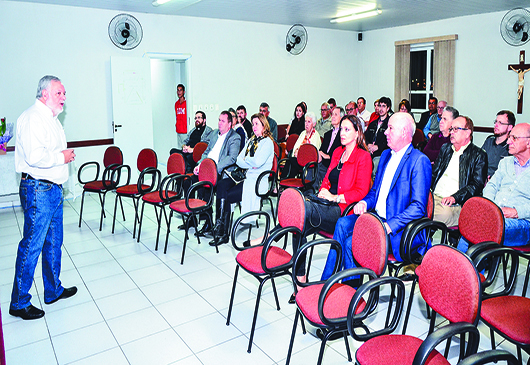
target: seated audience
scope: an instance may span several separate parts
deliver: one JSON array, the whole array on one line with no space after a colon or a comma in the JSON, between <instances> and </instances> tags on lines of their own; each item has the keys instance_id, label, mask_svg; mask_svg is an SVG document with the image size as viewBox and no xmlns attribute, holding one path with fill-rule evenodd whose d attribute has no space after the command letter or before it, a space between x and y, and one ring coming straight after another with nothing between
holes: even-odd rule
<instances>
[{"instance_id":1,"label":"seated audience","mask_svg":"<svg viewBox=\"0 0 530 365\"><path fill-rule=\"evenodd\" d=\"M379 99L378 99L374 101L374 111L370 116L369 120L366 122L365 123L366 128L370 123L379 118Z\"/></svg>"},{"instance_id":2,"label":"seated audience","mask_svg":"<svg viewBox=\"0 0 530 365\"><path fill-rule=\"evenodd\" d=\"M273 138L275 142L278 140L277 123L275 120L270 117L269 116L270 112L270 108L267 102L262 102L259 108L259 112L265 116L269 124L272 135Z\"/></svg>"},{"instance_id":3,"label":"seated audience","mask_svg":"<svg viewBox=\"0 0 530 365\"><path fill-rule=\"evenodd\" d=\"M288 162L282 171L282 178L291 178L296 176L300 171L304 167L299 165L297 161L297 157L298 151L303 144L311 144L315 146L318 150L321 145L321 139L319 133L315 130L316 120L315 114L309 111L305 116L305 129L299 136L293 148L292 152L292 156L288 158Z\"/></svg>"},{"instance_id":4,"label":"seated audience","mask_svg":"<svg viewBox=\"0 0 530 365\"><path fill-rule=\"evenodd\" d=\"M232 117L232 129L233 129L239 134L241 139L240 144L240 151L242 150L245 144L247 139L247 135L243 125L238 122L238 117L235 110L233 108L229 108L229 112L231 113Z\"/></svg>"},{"instance_id":5,"label":"seated audience","mask_svg":"<svg viewBox=\"0 0 530 365\"><path fill-rule=\"evenodd\" d=\"M454 108L450 106L446 106L442 114L442 117L440 121L440 132L434 134L429 140L423 151L429 158L432 163L434 163L439 155L440 149L446 143L450 142L450 134L449 130L451 127L453 120L459 116L459 112Z\"/></svg>"},{"instance_id":6,"label":"seated audience","mask_svg":"<svg viewBox=\"0 0 530 365\"><path fill-rule=\"evenodd\" d=\"M305 127L305 115L307 111L307 106L305 102L300 102L295 108L294 115L290 125L287 128L287 136L293 134L300 135L304 131Z\"/></svg>"},{"instance_id":7,"label":"seated audience","mask_svg":"<svg viewBox=\"0 0 530 365\"><path fill-rule=\"evenodd\" d=\"M412 116L413 120L415 120L414 116L411 110L411 106L409 101L406 99L404 99L399 103L398 107L398 111L408 113Z\"/></svg>"},{"instance_id":8,"label":"seated audience","mask_svg":"<svg viewBox=\"0 0 530 365\"><path fill-rule=\"evenodd\" d=\"M421 152L413 147L411 143L416 128L412 117L407 113L398 112L391 116L385 133L391 150L385 150L381 156L380 164L381 168L377 172L373 186L368 193L354 208L354 214L341 218L337 221L333 237L342 245L342 269L348 269L355 266L352 255L351 243L354 226L358 216L368 211L374 212L382 219L390 238L391 249L396 259L401 260L400 247L402 232L406 225L412 221L425 216L429 192L429 182L431 175L431 165L427 157ZM322 276L322 280L327 280L332 273L336 258L334 252L330 251ZM421 253L425 252L428 247L426 237L420 234L414 242L413 249Z\"/></svg>"},{"instance_id":9,"label":"seated audience","mask_svg":"<svg viewBox=\"0 0 530 365\"><path fill-rule=\"evenodd\" d=\"M246 109L244 105L239 105L236 110L238 117L238 123L242 125L243 125L244 128L246 132L247 138L245 139L249 139L253 134L252 128L252 124L247 118L247 113Z\"/></svg>"},{"instance_id":10,"label":"seated audience","mask_svg":"<svg viewBox=\"0 0 530 365\"><path fill-rule=\"evenodd\" d=\"M417 124L417 128L423 131L427 123L431 117L431 116L437 112L437 108L438 100L436 97L433 97L428 99L428 110L422 113L420 119L420 120Z\"/></svg>"},{"instance_id":11,"label":"seated audience","mask_svg":"<svg viewBox=\"0 0 530 365\"><path fill-rule=\"evenodd\" d=\"M319 157L318 174L316 182L315 190L317 190L323 180L325 176L331 161L331 158L335 149L341 146L340 133L340 125L341 121L345 114L343 107L337 107L333 110L331 120L333 128L332 130L327 132L324 136L322 144L319 151Z\"/></svg>"},{"instance_id":12,"label":"seated audience","mask_svg":"<svg viewBox=\"0 0 530 365\"><path fill-rule=\"evenodd\" d=\"M335 108L337 104L335 98L329 98L327 102L328 102L330 108L330 112L332 112Z\"/></svg>"},{"instance_id":13,"label":"seated audience","mask_svg":"<svg viewBox=\"0 0 530 365\"><path fill-rule=\"evenodd\" d=\"M183 144L182 149L178 149L174 148L170 150L170 154L179 153L183 155L186 167L186 173L192 172L195 166L195 162L193 159L193 150L196 144L202 141L207 142L209 139L213 129L206 125L206 117L205 113L201 111L197 111L195 115L195 127L191 130L190 130L185 139Z\"/></svg>"},{"instance_id":14,"label":"seated audience","mask_svg":"<svg viewBox=\"0 0 530 365\"><path fill-rule=\"evenodd\" d=\"M507 142L509 134L515 124L516 120L515 116L512 111L504 110L500 110L497 114L494 124L494 135L488 137L481 147L486 151L488 158L488 179L490 179L496 171L501 159L509 155Z\"/></svg>"},{"instance_id":15,"label":"seated audience","mask_svg":"<svg viewBox=\"0 0 530 365\"><path fill-rule=\"evenodd\" d=\"M487 176L487 155L482 149L472 143L473 123L469 117L460 116L453 120L450 130L450 142L442 146L438 157L433 167L431 189L434 194L434 220L445 223L448 227L457 226L462 205L470 198L474 196L481 196Z\"/></svg>"},{"instance_id":16,"label":"seated audience","mask_svg":"<svg viewBox=\"0 0 530 365\"><path fill-rule=\"evenodd\" d=\"M367 110L365 109L366 107L366 99L363 97L358 97L356 105L357 103L358 111L357 116L362 122L365 130L368 123L369 125L371 113Z\"/></svg>"},{"instance_id":17,"label":"seated audience","mask_svg":"<svg viewBox=\"0 0 530 365\"><path fill-rule=\"evenodd\" d=\"M388 149L387 140L385 133L388 126L388 122L390 117L391 107L392 106L391 101L388 97L382 97L379 99L378 106L379 118L370 123L365 132L365 137L369 152L371 153L373 162L373 176L375 176L380 156L384 150Z\"/></svg>"},{"instance_id":18,"label":"seated audience","mask_svg":"<svg viewBox=\"0 0 530 365\"><path fill-rule=\"evenodd\" d=\"M347 115L353 115L357 117L361 123L363 127L363 131L366 129L364 121L358 116L358 107L356 102L352 101L350 101L345 107L346 116Z\"/></svg>"},{"instance_id":19,"label":"seated audience","mask_svg":"<svg viewBox=\"0 0 530 365\"><path fill-rule=\"evenodd\" d=\"M509 152L511 156L503 158L500 162L497 170L484 189L483 196L495 202L502 210L505 220L505 233L503 245L508 246L521 246L530 244L530 192L529 188L530 184L530 124L526 123L515 125L511 131L508 138ZM465 239L461 239L458 245L459 250L466 252L469 244Z\"/></svg>"},{"instance_id":20,"label":"seated audience","mask_svg":"<svg viewBox=\"0 0 530 365\"><path fill-rule=\"evenodd\" d=\"M439 132L439 121L440 123L442 113L444 109L447 105L447 101L440 101L437 105L437 113L433 114L429 119L426 125L423 130L424 134L426 138L431 138L431 136L435 133Z\"/></svg>"},{"instance_id":21,"label":"seated audience","mask_svg":"<svg viewBox=\"0 0 530 365\"><path fill-rule=\"evenodd\" d=\"M323 135L328 131L332 129L331 122L331 109L329 103L325 102L321 105L321 116L316 123L315 128L318 131L319 135Z\"/></svg>"},{"instance_id":22,"label":"seated audience","mask_svg":"<svg viewBox=\"0 0 530 365\"><path fill-rule=\"evenodd\" d=\"M251 118L253 125L254 136L247 142L246 146L239 154L236 162L239 167L247 170L245 179L242 183L236 184L232 178L228 177L218 181L216 199L216 223L213 230L214 240L209 243L213 246L220 245L229 242L231 204L237 202L241 201L241 214L253 211L259 210L260 199L255 192L255 187L258 177L262 172L272 169L274 154L274 145L268 123L265 117L261 114L254 114ZM268 183L268 179L262 179L260 190L267 189Z\"/></svg>"}]
</instances>

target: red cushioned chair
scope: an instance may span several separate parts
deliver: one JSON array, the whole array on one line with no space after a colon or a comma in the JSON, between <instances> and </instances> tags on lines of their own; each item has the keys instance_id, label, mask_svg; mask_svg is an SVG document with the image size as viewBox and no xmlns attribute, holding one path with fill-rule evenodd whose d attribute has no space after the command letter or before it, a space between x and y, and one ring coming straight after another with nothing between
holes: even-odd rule
<instances>
[{"instance_id":1,"label":"red cushioned chair","mask_svg":"<svg viewBox=\"0 0 530 365\"><path fill-rule=\"evenodd\" d=\"M347 315L350 303L356 291L353 287L338 282L343 279L356 275L361 275L361 280L365 277L372 280L380 276L385 272L387 264L387 248L389 244L388 235L382 221L376 216L370 213L366 213L358 217L353 231L352 242L352 255L358 267L338 272L342 255L340 244L336 241L327 239L314 241L303 246L295 256L293 267L293 283L295 288L297 308L286 363L288 365L290 361L298 319L300 315L322 331L322 340L317 364L321 364L326 343L334 334L342 334L344 338L349 361L351 361L351 355L347 338ZM294 273L301 257L305 262L305 251L321 244L328 246L336 252L334 274L326 281L317 281L305 283L300 282ZM363 299L356 305L356 310L361 311L365 308L366 303ZM374 300L369 303L368 311L371 312L375 309ZM395 283L399 283L398 279L393 278Z\"/></svg>"},{"instance_id":2,"label":"red cushioned chair","mask_svg":"<svg viewBox=\"0 0 530 365\"><path fill-rule=\"evenodd\" d=\"M281 276L289 275L293 262L292 254L286 250L288 236L292 236L293 251L299 246L304 227L305 215L305 208L304 197L297 189L287 189L282 195L279 201L278 212L278 223L282 228L275 231L269 237L270 216L265 212L248 212L237 219L232 230L231 237L234 248L239 251L236 257L236 266L226 324L229 325L231 316L237 279L240 267L246 271L259 282L253 319L247 352L251 352L252 345L261 295L263 286L270 278L276 302L277 310L280 310L274 279ZM264 239L259 245L246 248L240 247L236 244L236 234L238 226L249 217L258 217L263 215L266 219ZM283 240L283 245L277 243Z\"/></svg>"},{"instance_id":3,"label":"red cushioned chair","mask_svg":"<svg viewBox=\"0 0 530 365\"><path fill-rule=\"evenodd\" d=\"M204 142L198 142L193 149L193 159L196 164L201 158L204 152L207 148L208 147L208 143ZM192 176L193 174L193 172L189 173L186 175Z\"/></svg>"},{"instance_id":4,"label":"red cushioned chair","mask_svg":"<svg viewBox=\"0 0 530 365\"><path fill-rule=\"evenodd\" d=\"M169 184L171 179L176 176L185 174L185 162L183 156L178 153L170 155L167 164L167 175L161 182L155 191L149 192L142 196L142 206L139 223L137 242L139 242L140 238L143 219L144 208L146 203L152 205L154 208L158 226L155 250L158 249L159 236L162 217L164 217L166 224L168 224L168 217L166 213L165 206L180 198L182 194L182 186L178 186L175 184Z\"/></svg>"},{"instance_id":5,"label":"red cushioned chair","mask_svg":"<svg viewBox=\"0 0 530 365\"><path fill-rule=\"evenodd\" d=\"M530 298L523 296L511 295L515 286L519 265L520 252L507 247L498 247L493 249L483 250L474 260L478 270L486 273L486 280L482 283L483 291L482 309L480 315L481 319L490 329L491 348L495 350L495 332L516 346L520 365L522 362L521 349L530 354ZM495 280L499 271L499 265L504 266L504 280ZM497 288L499 282L503 284Z\"/></svg>"},{"instance_id":6,"label":"red cushioned chair","mask_svg":"<svg viewBox=\"0 0 530 365\"><path fill-rule=\"evenodd\" d=\"M213 226L210 210L212 206L213 198L218 176L217 171L217 166L214 160L207 158L201 162L198 175L199 181L191 186L184 198L173 202L169 205L170 209L170 213L166 235L164 253L166 253L170 231L171 220L174 212L182 216L184 221L185 237L182 251L181 264L183 264L187 240L189 239L189 234L190 222L198 231L198 222L201 214L206 214L207 218L211 226ZM186 175L179 175L170 179L168 184L174 184L178 186L183 186L184 181L192 178ZM198 189L202 190L202 198L193 198ZM198 243L200 244L200 238L197 234ZM216 252L219 253L218 247L216 246Z\"/></svg>"},{"instance_id":7,"label":"red cushioned chair","mask_svg":"<svg viewBox=\"0 0 530 365\"><path fill-rule=\"evenodd\" d=\"M285 189L290 187L298 189L302 191L310 190L314 191L313 186L317 178L318 162L318 150L313 144L304 144L298 149L297 162L303 168L298 177L294 178L290 178L280 179L279 184L279 189ZM279 162L279 170L291 167L288 159L284 159Z\"/></svg>"},{"instance_id":8,"label":"red cushioned chair","mask_svg":"<svg viewBox=\"0 0 530 365\"><path fill-rule=\"evenodd\" d=\"M520 364L516 357L512 354L507 351L503 350L488 350L490 351L485 351L474 354L462 360L458 365L475 365L496 364L500 361L505 361L509 365L520 365Z\"/></svg>"},{"instance_id":9,"label":"red cushioned chair","mask_svg":"<svg viewBox=\"0 0 530 365\"><path fill-rule=\"evenodd\" d=\"M297 134L290 134L286 141L286 145L285 150L286 154L289 154L292 150L298 139L299 135Z\"/></svg>"},{"instance_id":10,"label":"red cushioned chair","mask_svg":"<svg viewBox=\"0 0 530 365\"><path fill-rule=\"evenodd\" d=\"M100 166L98 162L92 161L84 163L78 170L78 179L79 183L83 184L83 189L79 222L79 227L81 227L85 193L97 193L101 204L101 210L99 230L100 232L102 229L102 220L105 215L105 211L104 207L106 194L110 191L114 191L119 184L120 173L121 169L115 169L123 163L123 155L120 149L116 146L112 146L107 148L104 154L103 165L105 168L103 172L101 180L99 180ZM83 171L94 166L96 167L96 172L94 178L91 180L86 181L82 179ZM122 214L125 220L125 218L122 206Z\"/></svg>"},{"instance_id":11,"label":"red cushioned chair","mask_svg":"<svg viewBox=\"0 0 530 365\"><path fill-rule=\"evenodd\" d=\"M410 265L416 266L420 265L423 257L417 250L412 250L412 246L417 236L425 231L425 236L428 240L432 239L437 230L441 232L440 240L439 244L447 244L448 230L444 223L432 220L434 213L434 200L432 192L429 192L427 208L427 216L411 222L404 228L400 244L400 256L402 261L398 261L395 257L392 252L389 252L388 265L390 274L399 277L401 270ZM412 283L402 331L405 335L414 296L415 288L418 278L416 272L407 275L407 280L412 280ZM427 306L428 319L430 318L429 309Z\"/></svg>"},{"instance_id":12,"label":"red cushioned chair","mask_svg":"<svg viewBox=\"0 0 530 365\"><path fill-rule=\"evenodd\" d=\"M449 352L452 336L460 336L460 359L476 353L479 343L479 332L476 328L481 308L481 285L477 271L468 256L447 245L435 245L425 254L421 265L422 269L419 274L419 288L424 299L433 310L427 338L423 340L409 335L395 335L391 334L400 322L395 320L381 328L370 328L363 322L369 317L367 312L355 313L354 309L368 292L361 286L352 300L348 320L348 331L356 341L365 341L356 352L356 361L358 365L379 364L408 365L440 364L450 365L446 358ZM437 313L449 320L449 324L439 327L434 331ZM447 340L444 356L435 347ZM402 293L398 293L397 300L403 302ZM373 321L370 325L375 327Z\"/></svg>"},{"instance_id":13,"label":"red cushioned chair","mask_svg":"<svg viewBox=\"0 0 530 365\"><path fill-rule=\"evenodd\" d=\"M157 156L155 151L149 148L141 150L137 158L137 168L140 174L136 183L134 184L129 184L131 175L131 168L127 165L122 165L118 167L120 171L124 169L126 170L128 176L126 185L117 187L116 192L116 196L112 229L112 233L114 233L115 227L116 210L118 201L119 200L122 205L122 198L128 198L132 199L135 211L133 233L133 238L135 238L136 228L139 218L138 211L139 199L145 194L155 189L159 183L160 173L157 169Z\"/></svg>"},{"instance_id":14,"label":"red cushioned chair","mask_svg":"<svg viewBox=\"0 0 530 365\"><path fill-rule=\"evenodd\" d=\"M288 124L280 124L278 125L277 126L277 138L278 142L283 142L286 140Z\"/></svg>"},{"instance_id":15,"label":"red cushioned chair","mask_svg":"<svg viewBox=\"0 0 530 365\"><path fill-rule=\"evenodd\" d=\"M412 143L413 147L422 151L426 144L426 142L425 135L421 129L416 129L416 130L413 136Z\"/></svg>"},{"instance_id":16,"label":"red cushioned chair","mask_svg":"<svg viewBox=\"0 0 530 365\"><path fill-rule=\"evenodd\" d=\"M262 210L265 201L269 202L271 209L272 216L275 226L276 224L276 218L274 206L271 197L277 189L277 183L276 178L277 174L278 162L276 158L273 158L273 164L272 169L263 172L258 176L255 187L255 191L256 195L260 198L260 206L259 210ZM261 182L264 178L268 179L268 187L266 191L259 190Z\"/></svg>"}]
</instances>

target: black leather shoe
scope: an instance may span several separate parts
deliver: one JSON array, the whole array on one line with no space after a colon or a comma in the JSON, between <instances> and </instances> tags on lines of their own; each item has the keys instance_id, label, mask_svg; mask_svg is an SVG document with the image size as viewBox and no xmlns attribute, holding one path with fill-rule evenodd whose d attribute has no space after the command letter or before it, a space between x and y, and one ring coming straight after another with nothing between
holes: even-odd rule
<instances>
[{"instance_id":1,"label":"black leather shoe","mask_svg":"<svg viewBox=\"0 0 530 365\"><path fill-rule=\"evenodd\" d=\"M208 222L207 221L199 231L195 233L195 236L202 237L203 237L206 235L212 236L213 234L212 228Z\"/></svg>"},{"instance_id":2,"label":"black leather shoe","mask_svg":"<svg viewBox=\"0 0 530 365\"><path fill-rule=\"evenodd\" d=\"M37 308L30 304L28 307L19 310L9 309L9 314L13 316L22 318L24 320L31 320L41 318L44 316L45 312L41 309Z\"/></svg>"},{"instance_id":3,"label":"black leather shoe","mask_svg":"<svg viewBox=\"0 0 530 365\"><path fill-rule=\"evenodd\" d=\"M45 302L46 305L52 304L56 302L61 299L65 299L74 296L77 292L77 287L74 286L70 288L65 288L60 296L53 300L49 302Z\"/></svg>"},{"instance_id":4,"label":"black leather shoe","mask_svg":"<svg viewBox=\"0 0 530 365\"><path fill-rule=\"evenodd\" d=\"M328 338L328 341L332 341L337 340L344 337L342 332L337 332L333 334ZM317 337L322 340L325 338L323 331L321 329L317 329L316 332Z\"/></svg>"},{"instance_id":5,"label":"black leather shoe","mask_svg":"<svg viewBox=\"0 0 530 365\"><path fill-rule=\"evenodd\" d=\"M209 244L211 246L218 246L229 242L229 236L227 235L223 235L219 237L215 236L214 239L215 240L210 241Z\"/></svg>"},{"instance_id":6,"label":"black leather shoe","mask_svg":"<svg viewBox=\"0 0 530 365\"><path fill-rule=\"evenodd\" d=\"M288 304L295 304L296 302L296 298L294 292L290 297L288 301Z\"/></svg>"},{"instance_id":7,"label":"black leather shoe","mask_svg":"<svg viewBox=\"0 0 530 365\"><path fill-rule=\"evenodd\" d=\"M180 225L176 228L179 230L184 230L185 229L185 225L183 224L181 225Z\"/></svg>"}]
</instances>

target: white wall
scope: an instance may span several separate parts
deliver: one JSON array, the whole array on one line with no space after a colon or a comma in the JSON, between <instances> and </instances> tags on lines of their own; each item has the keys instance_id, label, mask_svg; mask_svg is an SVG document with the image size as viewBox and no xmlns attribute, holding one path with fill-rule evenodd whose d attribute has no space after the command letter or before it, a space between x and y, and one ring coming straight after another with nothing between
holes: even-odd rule
<instances>
[{"instance_id":1,"label":"white wall","mask_svg":"<svg viewBox=\"0 0 530 365\"><path fill-rule=\"evenodd\" d=\"M364 93L371 110L373 111L373 101L382 95L391 96L393 103L395 59L394 41L457 34L456 46L455 84L454 105L461 113L470 117L476 125L492 127L497 111L504 109L512 110L515 114L517 107L517 75L512 71L508 71L508 64L517 64L520 50L526 50L526 63L530 63L530 42L522 47L513 47L504 42L499 31L500 22L506 11L480 15L461 17L439 21L367 32L363 33L363 41L358 49L362 60L355 76L359 92ZM524 99L523 114L516 116L518 122L530 122L530 90L527 90ZM482 136L477 136L477 145Z\"/></svg>"},{"instance_id":2,"label":"white wall","mask_svg":"<svg viewBox=\"0 0 530 365\"><path fill-rule=\"evenodd\" d=\"M307 102L310 110L317 112L322 102L333 96L341 103L356 96L353 74L358 62L355 57L357 44L356 33L308 28L309 42L304 52L298 56L292 56L285 51L285 36L290 26L212 19L132 13L142 24L144 35L142 43L133 51L123 51L114 46L108 36L107 30L109 21L121 11L114 11L0 0L0 81L0 113L12 122L34 101L37 82L44 74L54 74L61 78L67 91L66 111L61 115L68 141L112 138L111 84L110 79L110 57L115 55L140 57L147 52L174 53L191 53L191 87L187 90L195 105L218 104L221 109L244 104L250 114L258 111L260 102L267 101L271 106L271 116L279 123L286 123L290 121L296 104L302 100ZM104 147L97 153L90 147L90 155L78 150L78 165L85 160L102 159ZM218 112L208 112L208 125L216 126ZM167 133L175 133L174 127Z\"/></svg>"}]
</instances>

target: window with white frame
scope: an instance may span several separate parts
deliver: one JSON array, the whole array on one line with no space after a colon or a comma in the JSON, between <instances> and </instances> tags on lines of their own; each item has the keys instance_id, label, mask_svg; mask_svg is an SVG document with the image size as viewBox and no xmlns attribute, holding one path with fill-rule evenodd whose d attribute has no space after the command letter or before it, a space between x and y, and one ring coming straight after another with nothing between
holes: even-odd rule
<instances>
[{"instance_id":1,"label":"window with white frame","mask_svg":"<svg viewBox=\"0 0 530 365\"><path fill-rule=\"evenodd\" d=\"M418 112L427 110L428 106L428 99L433 96L433 70L434 48L434 43L426 43L422 44L411 45L410 50L410 74L409 93L411 106L414 111Z\"/></svg>"}]
</instances>

